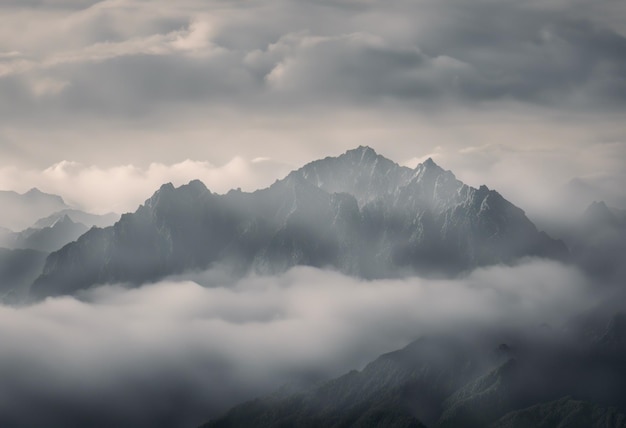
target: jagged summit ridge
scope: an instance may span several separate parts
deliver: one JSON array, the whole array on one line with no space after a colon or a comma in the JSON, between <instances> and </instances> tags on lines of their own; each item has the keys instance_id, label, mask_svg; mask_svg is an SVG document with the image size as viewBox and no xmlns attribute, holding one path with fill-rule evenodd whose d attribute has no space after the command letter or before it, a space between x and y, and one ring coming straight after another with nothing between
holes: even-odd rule
<instances>
[{"instance_id":1,"label":"jagged summit ridge","mask_svg":"<svg viewBox=\"0 0 626 428\"><path fill-rule=\"evenodd\" d=\"M240 275L247 272L278 273L298 264L335 269L347 274L369 278L392 277L416 272L453 274L481 265L511 261L524 256L563 256L564 247L538 231L523 212L494 191L483 187L476 189L462 183L450 172L427 160L413 169L399 165L364 145L336 157L330 157L311 162L265 189L250 193L236 191L221 195L210 192L198 179L176 189L171 183L165 184L134 213L124 215L114 226L103 229L92 229L75 242L49 256L42 275L31 287L38 297L68 293L100 283L115 282L140 283L191 270L206 269L224 263Z\"/></svg>"},{"instance_id":2,"label":"jagged summit ridge","mask_svg":"<svg viewBox=\"0 0 626 428\"><path fill-rule=\"evenodd\" d=\"M440 168L431 160L419 165L414 169L401 166L379 154L373 149L367 146L359 146L358 148L350 150L337 157L329 157L312 162L288 175L301 177L317 187L329 193L348 193L355 197L361 207L376 200L385 199L389 202L398 197L403 188L416 181L425 180L435 181L439 175L445 174L447 179L455 180L453 174Z\"/></svg>"},{"instance_id":3,"label":"jagged summit ridge","mask_svg":"<svg viewBox=\"0 0 626 428\"><path fill-rule=\"evenodd\" d=\"M361 145L356 148L348 150L344 154L344 156L353 156L360 157L362 161L367 158L371 159L375 158L379 156L374 149L368 146Z\"/></svg>"},{"instance_id":4,"label":"jagged summit ridge","mask_svg":"<svg viewBox=\"0 0 626 428\"><path fill-rule=\"evenodd\" d=\"M74 220L73 222L70 216L66 214L64 214L61 218L56 221L53 225L70 225L75 224Z\"/></svg>"},{"instance_id":5,"label":"jagged summit ridge","mask_svg":"<svg viewBox=\"0 0 626 428\"><path fill-rule=\"evenodd\" d=\"M484 186L475 189L460 182L451 171L445 170L435 163L430 157L412 169L398 164L375 152L371 147L360 146L334 158L330 157L312 162L288 175L288 179L292 179L296 176L329 193L348 193L356 198L361 208L369 204L383 203L398 209L410 210L418 216L427 209L441 213L462 204L469 204L476 195L488 196L491 192L491 199L497 199L500 195Z\"/></svg>"}]
</instances>

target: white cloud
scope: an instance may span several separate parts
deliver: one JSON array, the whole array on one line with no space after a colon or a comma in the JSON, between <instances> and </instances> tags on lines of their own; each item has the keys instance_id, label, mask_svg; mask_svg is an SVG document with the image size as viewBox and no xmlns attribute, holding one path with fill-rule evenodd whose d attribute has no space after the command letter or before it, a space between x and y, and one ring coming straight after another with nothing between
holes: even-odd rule
<instances>
[{"instance_id":1,"label":"white cloud","mask_svg":"<svg viewBox=\"0 0 626 428\"><path fill-rule=\"evenodd\" d=\"M165 56L179 53L195 55L209 56L224 51L211 43L211 38L213 34L211 24L204 18L191 19L186 28L169 32L165 34L155 34L133 37L116 42L106 41L92 44L73 50L59 51L37 59L33 58L24 58L17 52L4 53L0 58L5 60L0 64L0 77L37 71L49 71L70 64L101 62L124 56L149 55L156 55Z\"/></svg>"},{"instance_id":2,"label":"white cloud","mask_svg":"<svg viewBox=\"0 0 626 428\"><path fill-rule=\"evenodd\" d=\"M96 418L118 427L131 424L157 426L169 414L168 426L197 425L222 406L259 394L285 382L308 376L333 376L363 365L381 353L399 348L420 336L432 332L485 326L536 328L543 322L558 324L569 315L595 302L583 295L584 279L573 269L552 262L531 261L516 267L495 267L480 269L460 281L413 278L364 282L335 273L308 268L296 268L278 277L249 277L225 287L214 271L195 276L196 280L172 279L130 290L115 286L100 287L83 295L82 302L70 297L52 298L30 307L18 308L0 307L0 333L5 340L0 352L0 396L12 398L0 401L0 420L12 414L32 423L37 416L64 426L78 414L76 406L82 406ZM39 402L50 403L34 412L23 412ZM173 395L179 396L175 410L166 405Z\"/></svg>"},{"instance_id":3,"label":"white cloud","mask_svg":"<svg viewBox=\"0 0 626 428\"><path fill-rule=\"evenodd\" d=\"M238 188L247 191L252 191L270 184L288 170L287 166L273 161L269 158L248 160L240 157L236 157L222 165L217 166L207 162L187 160L173 164L153 163L144 168L129 164L105 168L80 164L76 162L62 161L51 166L42 171L20 169L13 167L0 168L0 184L2 188L24 191L34 187L46 192L61 195L68 203L95 213L116 212L120 213L133 211L164 183L171 182L177 186L199 178L212 192L224 193L231 189Z\"/></svg>"}]
</instances>

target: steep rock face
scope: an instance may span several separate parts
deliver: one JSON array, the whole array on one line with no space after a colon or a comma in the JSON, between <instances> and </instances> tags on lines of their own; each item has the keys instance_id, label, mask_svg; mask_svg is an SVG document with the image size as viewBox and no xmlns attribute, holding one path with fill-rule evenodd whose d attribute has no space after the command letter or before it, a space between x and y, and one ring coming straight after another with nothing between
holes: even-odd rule
<instances>
[{"instance_id":1,"label":"steep rock face","mask_svg":"<svg viewBox=\"0 0 626 428\"><path fill-rule=\"evenodd\" d=\"M360 147L336 158L328 158L308 164L267 188L251 193L232 191L224 195L213 194L198 180L176 189L170 184L164 185L133 214L125 214L113 227L90 230L77 241L50 255L42 275L33 286L36 297L70 292L102 282L122 282L139 283L190 270L208 268L217 263L226 264L239 274L253 270L264 273L280 272L297 265L335 268L345 273L368 278L397 276L412 272L453 274L480 265L510 261L523 256L563 256L565 252L563 245L539 232L519 208L512 205L496 192L483 186L478 189L467 186L429 160L412 170L398 165L365 147Z\"/></svg>"}]
</instances>

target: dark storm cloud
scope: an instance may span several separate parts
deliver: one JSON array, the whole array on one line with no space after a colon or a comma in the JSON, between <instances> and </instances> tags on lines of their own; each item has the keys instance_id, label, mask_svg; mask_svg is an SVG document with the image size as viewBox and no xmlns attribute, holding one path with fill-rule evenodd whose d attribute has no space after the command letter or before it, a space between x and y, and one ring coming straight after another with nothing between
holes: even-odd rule
<instances>
[{"instance_id":1,"label":"dark storm cloud","mask_svg":"<svg viewBox=\"0 0 626 428\"><path fill-rule=\"evenodd\" d=\"M196 426L227 406L266 392L286 382L312 381L360 367L379 354L399 347L424 334L471 326L496 326L535 329L542 321L556 325L594 301L584 294L584 277L574 269L554 263L535 260L513 267L481 268L462 280L428 280L419 278L365 282L335 273L299 267L277 277L253 277L226 283L216 270L195 276L195 281L172 280L129 290L114 286L101 287L81 296L82 300L68 297L50 299L33 306L20 308L0 307L0 333L4 339L0 354L0 423L11 427L50 426L77 427L132 426L171 427Z\"/></svg>"}]
</instances>

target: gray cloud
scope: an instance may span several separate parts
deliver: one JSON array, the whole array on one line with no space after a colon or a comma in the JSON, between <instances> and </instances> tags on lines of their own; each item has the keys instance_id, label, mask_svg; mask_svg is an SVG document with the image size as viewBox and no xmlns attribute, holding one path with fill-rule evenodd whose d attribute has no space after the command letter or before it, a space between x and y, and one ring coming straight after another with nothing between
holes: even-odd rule
<instances>
[{"instance_id":1,"label":"gray cloud","mask_svg":"<svg viewBox=\"0 0 626 428\"><path fill-rule=\"evenodd\" d=\"M295 168L315 158L336 154L363 143L402 163L431 156L471 185L488 184L529 210L538 211L555 190L573 178L606 175L618 182L625 173L622 160L626 151L626 137L622 123L626 69L624 14L615 0L491 1L430 0L352 1L313 1L293 0L236 2L111 0L65 2L4 3L0 23L0 139L4 163L43 170L61 161L75 161L101 169L130 164L143 169L153 162L171 164L190 159L226 165L232 158L270 157ZM259 179L257 188L267 183L269 174ZM0 182L1 188L11 188L11 182Z\"/></svg>"},{"instance_id":2,"label":"gray cloud","mask_svg":"<svg viewBox=\"0 0 626 428\"><path fill-rule=\"evenodd\" d=\"M19 52L22 56L3 60L4 77L19 75L24 85L10 84L23 96L21 102L45 114L55 110L111 115L146 114L162 106L201 101L212 105L233 104L241 109L262 105L357 104L364 102L378 105L387 99L421 104L511 100L570 109L608 108L623 105L626 94L626 38L607 24L574 12L579 8L574 1L539 5L530 3L481 1L469 3L452 0L444 2L321 2L284 1L274 6L264 2L204 5L190 0L169 8L161 3L149 7L141 1L105 1L66 16L50 10L53 24L43 25L42 36L59 26L61 34L51 34L53 43L33 40L22 50L14 36L5 43L6 52ZM50 91L37 91L42 79L48 79ZM255 19L260 12L266 13L267 19ZM42 92L49 97L40 105ZM45 16L45 4L38 9Z\"/></svg>"},{"instance_id":3,"label":"gray cloud","mask_svg":"<svg viewBox=\"0 0 626 428\"><path fill-rule=\"evenodd\" d=\"M546 261L528 261L516 267L494 267L477 270L462 280L427 280L413 277L402 280L364 282L335 273L299 267L277 277L251 277L229 284L215 270L186 279L179 278L130 290L115 286L100 287L81 296L81 301L71 297L50 299L33 306L20 308L0 307L0 332L5 341L0 353L0 422L12 426L194 426L234 402L260 394L288 382L308 381L333 376L362 365L383 352L398 348L423 334L481 326L492 326L533 329L545 321L557 326L570 315L595 302L584 294L585 279L574 269Z\"/></svg>"}]
</instances>

